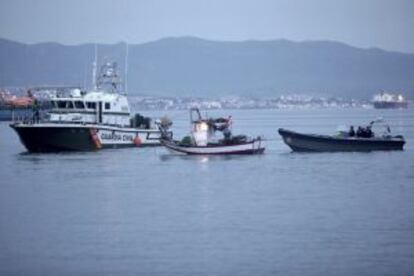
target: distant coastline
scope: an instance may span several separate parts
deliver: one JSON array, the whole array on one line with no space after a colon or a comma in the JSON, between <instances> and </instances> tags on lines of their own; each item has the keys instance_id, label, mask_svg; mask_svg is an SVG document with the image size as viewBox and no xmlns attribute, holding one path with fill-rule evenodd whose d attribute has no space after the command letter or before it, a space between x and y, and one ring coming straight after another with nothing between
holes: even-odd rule
<instances>
[{"instance_id":1,"label":"distant coastline","mask_svg":"<svg viewBox=\"0 0 414 276\"><path fill-rule=\"evenodd\" d=\"M382 90L399 92L408 98L414 98L414 54L393 52L374 48L367 49L354 47L334 41L308 41L298 42L281 39L277 40L232 42L207 40L194 37L176 37L140 44L128 44L123 43L111 44L96 44L98 63L109 60L118 62L121 78L128 81L128 91L130 95L147 95L151 96L217 98L227 95L238 95L242 97L258 97L269 98L282 96L282 94L308 94L350 99L371 99L373 95ZM33 85L37 86L45 84L92 87L92 64L94 60L95 44L65 45L54 43L24 44L0 38L0 53L3 58L0 64L0 87ZM128 72L126 77L125 63L126 59L128 64ZM128 49L128 59L124 58Z\"/></svg>"},{"instance_id":2,"label":"distant coastline","mask_svg":"<svg viewBox=\"0 0 414 276\"><path fill-rule=\"evenodd\" d=\"M304 95L289 95L272 98L248 97L239 97L235 96L231 97L216 98L182 97L151 97L129 96L131 108L135 110L187 110L194 106L204 110L227 109L319 109L328 108L333 109L362 108L373 109L372 103L367 100L345 99L330 97L331 98L321 97L315 97Z\"/></svg>"}]
</instances>

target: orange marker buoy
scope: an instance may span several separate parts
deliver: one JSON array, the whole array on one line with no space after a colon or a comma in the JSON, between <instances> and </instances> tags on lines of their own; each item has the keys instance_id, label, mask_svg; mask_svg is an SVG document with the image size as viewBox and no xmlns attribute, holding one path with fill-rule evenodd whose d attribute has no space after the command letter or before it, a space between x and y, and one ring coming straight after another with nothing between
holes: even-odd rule
<instances>
[{"instance_id":1,"label":"orange marker buoy","mask_svg":"<svg viewBox=\"0 0 414 276\"><path fill-rule=\"evenodd\" d=\"M91 130L90 128L90 132L91 138L94 144L96 149L98 149L102 148L102 145L97 133L97 130L92 128Z\"/></svg>"},{"instance_id":2,"label":"orange marker buoy","mask_svg":"<svg viewBox=\"0 0 414 276\"><path fill-rule=\"evenodd\" d=\"M138 134L137 134L133 141L136 146L140 146L141 143L141 139L140 139Z\"/></svg>"}]
</instances>

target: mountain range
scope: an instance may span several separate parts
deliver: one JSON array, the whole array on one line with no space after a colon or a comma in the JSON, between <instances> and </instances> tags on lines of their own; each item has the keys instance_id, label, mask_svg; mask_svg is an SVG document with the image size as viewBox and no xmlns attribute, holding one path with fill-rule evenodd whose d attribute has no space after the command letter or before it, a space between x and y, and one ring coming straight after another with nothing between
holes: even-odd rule
<instances>
[{"instance_id":1,"label":"mountain range","mask_svg":"<svg viewBox=\"0 0 414 276\"><path fill-rule=\"evenodd\" d=\"M366 99L383 90L399 92L414 99L414 54L385 51L377 48L363 49L332 41L313 41L295 42L286 40L248 41L235 42L206 40L193 37L168 38L146 43L128 45L128 93L134 95L213 97L231 95L243 96L272 97L294 93L349 98ZM95 44L63 45L56 43L25 44L0 38L0 87L55 85L75 85L91 87L92 73L92 65L95 53ZM125 76L126 43L97 44L98 63L117 60L121 74Z\"/></svg>"}]
</instances>

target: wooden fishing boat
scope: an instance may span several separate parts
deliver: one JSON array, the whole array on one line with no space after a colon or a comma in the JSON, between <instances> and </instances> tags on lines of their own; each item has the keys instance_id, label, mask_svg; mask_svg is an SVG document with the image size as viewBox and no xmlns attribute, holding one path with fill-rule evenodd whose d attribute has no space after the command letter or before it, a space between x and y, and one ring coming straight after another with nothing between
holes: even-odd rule
<instances>
[{"instance_id":1,"label":"wooden fishing boat","mask_svg":"<svg viewBox=\"0 0 414 276\"><path fill-rule=\"evenodd\" d=\"M216 155L239 154L256 154L263 153L265 149L260 138L252 139L248 141L240 143L229 144L223 143L210 143L205 146L188 145L182 144L178 141L171 140L165 139L161 139L161 144L170 150L177 152L186 154L191 155Z\"/></svg>"},{"instance_id":2,"label":"wooden fishing boat","mask_svg":"<svg viewBox=\"0 0 414 276\"><path fill-rule=\"evenodd\" d=\"M159 123L160 130L165 133L160 140L161 144L171 151L191 155L217 155L240 154L259 154L264 152L265 148L263 141L260 137L254 138L250 138L244 135L232 136L230 129L232 122L232 117L226 118L211 119L213 118L205 119L201 117L200 112L197 108L190 109L190 119L192 126L192 130L189 136L184 137L181 141L173 140L169 134L168 136L167 129L172 124L164 123ZM222 132L224 137L221 139L217 139L215 135L216 132Z\"/></svg>"}]
</instances>

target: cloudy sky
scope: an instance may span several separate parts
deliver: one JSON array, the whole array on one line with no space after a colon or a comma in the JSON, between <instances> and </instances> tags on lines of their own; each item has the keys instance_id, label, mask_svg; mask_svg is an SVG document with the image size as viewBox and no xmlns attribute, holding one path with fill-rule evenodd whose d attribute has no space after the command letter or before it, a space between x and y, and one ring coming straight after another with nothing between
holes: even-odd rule
<instances>
[{"instance_id":1,"label":"cloudy sky","mask_svg":"<svg viewBox=\"0 0 414 276\"><path fill-rule=\"evenodd\" d=\"M30 43L54 41L66 44L77 44L87 42L98 42L111 43L125 41L132 43L140 43L172 36L195 36L208 39L221 40L247 40L251 39L262 40L283 38L297 41L308 40L336 40L360 47L377 47L389 50L414 53L414 1L408 0L146 0L101 0L97 1L77 0L0 0L0 37Z\"/></svg>"}]
</instances>

